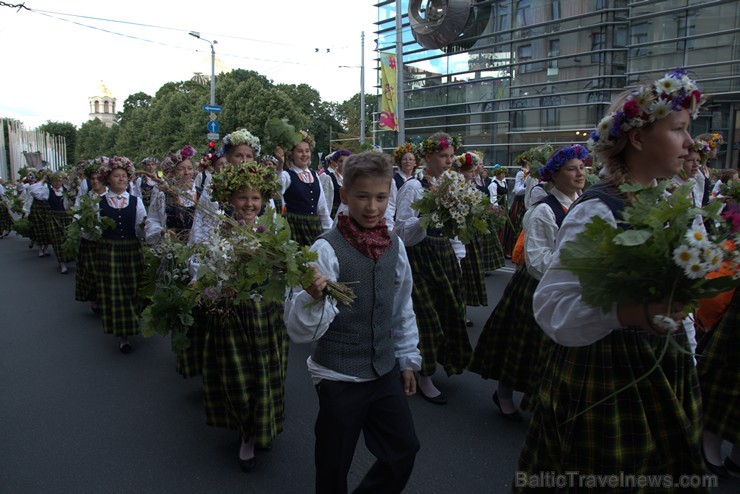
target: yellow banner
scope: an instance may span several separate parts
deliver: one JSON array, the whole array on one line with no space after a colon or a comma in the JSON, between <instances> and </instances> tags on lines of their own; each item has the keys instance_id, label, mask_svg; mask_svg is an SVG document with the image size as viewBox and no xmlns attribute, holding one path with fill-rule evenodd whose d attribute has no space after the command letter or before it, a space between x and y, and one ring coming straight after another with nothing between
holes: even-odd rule
<instances>
[{"instance_id":1,"label":"yellow banner","mask_svg":"<svg viewBox=\"0 0 740 494\"><path fill-rule=\"evenodd\" d=\"M395 112L396 110L396 59L395 54L380 52L381 68L381 83L382 95L379 122L379 126L381 130L385 130L398 131L398 124Z\"/></svg>"}]
</instances>

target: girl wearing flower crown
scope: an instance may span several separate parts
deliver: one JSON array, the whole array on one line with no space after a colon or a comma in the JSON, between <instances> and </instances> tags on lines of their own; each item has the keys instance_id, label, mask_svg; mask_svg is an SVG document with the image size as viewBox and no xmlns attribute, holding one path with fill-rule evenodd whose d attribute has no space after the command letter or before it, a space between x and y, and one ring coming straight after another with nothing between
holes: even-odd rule
<instances>
[{"instance_id":1,"label":"girl wearing flower crown","mask_svg":"<svg viewBox=\"0 0 740 494\"><path fill-rule=\"evenodd\" d=\"M193 179L194 173L194 165L193 158L197 151L191 146L185 145L184 147L168 155L162 162L162 171L164 175L166 184L161 184L151 192L151 199L146 226L146 241L150 244L155 244L159 242L166 230L176 235L187 235L192 226L197 195Z\"/></svg>"},{"instance_id":2,"label":"girl wearing flower crown","mask_svg":"<svg viewBox=\"0 0 740 494\"><path fill-rule=\"evenodd\" d=\"M255 449L269 450L272 441L284 428L284 388L287 365L287 336L284 324L282 303L266 302L257 297L251 297L236 303L218 297L219 286L201 286L214 278L203 277L208 265L194 265L193 280L201 294L210 294L211 298L199 309L205 316L203 347L203 390L207 425L235 429L241 434L241 445L238 457L240 467L245 471L251 471L255 466ZM213 200L224 210L229 210L232 218L252 229L265 201L277 194L279 183L273 169L252 162L233 164L212 176ZM218 230L222 239L233 242L229 235L230 225L216 221L211 227ZM207 239L211 235L204 233L199 238Z\"/></svg>"},{"instance_id":3,"label":"girl wearing flower crown","mask_svg":"<svg viewBox=\"0 0 740 494\"><path fill-rule=\"evenodd\" d=\"M701 197L702 205L707 205L712 195L713 187L711 183L711 175L709 167L709 161L717 158L717 155L722 144L724 144L724 139L720 133L704 133L696 136L695 140L701 140L707 143L709 147L709 152L702 155L702 161L698 172L694 178L696 182L695 189L695 194Z\"/></svg>"},{"instance_id":4,"label":"girl wearing flower crown","mask_svg":"<svg viewBox=\"0 0 740 494\"><path fill-rule=\"evenodd\" d=\"M289 166L281 173L282 194L285 205L285 217L289 224L291 229L292 238L301 245L312 245L318 236L332 228L332 222L326 200L317 173L309 168L311 161L311 153L315 145L314 138L304 131L300 131L300 140L288 153Z\"/></svg>"},{"instance_id":5,"label":"girl wearing flower crown","mask_svg":"<svg viewBox=\"0 0 740 494\"><path fill-rule=\"evenodd\" d=\"M449 375L462 373L468 364L472 350L466 330L465 304L462 296L460 260L465 256L465 247L458 241L443 237L437 229L422 229L418 215L411 205L422 197L424 189L433 188L437 178L451 168L455 153L461 144L458 138L439 131L423 142L421 148L426 165L422 180L410 180L398 191L395 230L404 242L412 269L414 285L412 295L419 331L419 347L422 357L422 368L419 372L419 389L423 397L434 404L447 404L447 397L432 383L432 376L436 371L438 361Z\"/></svg>"},{"instance_id":6,"label":"girl wearing flower crown","mask_svg":"<svg viewBox=\"0 0 740 494\"><path fill-rule=\"evenodd\" d=\"M144 269L142 245L139 238L142 233L142 226L146 219L146 211L141 200L126 191L135 174L134 166L128 158L116 156L111 158L100 167L98 174L101 182L108 185L108 191L100 201L100 215L113 219L116 223L115 228L103 230L101 238L98 242L95 267L97 288L97 301L101 314L104 332L119 337L119 350L126 355L133 350L128 338L139 333L139 321L142 305L139 293Z\"/></svg>"},{"instance_id":7,"label":"girl wearing flower crown","mask_svg":"<svg viewBox=\"0 0 740 494\"><path fill-rule=\"evenodd\" d=\"M612 306L608 313L584 302L582 286L574 273L562 268L560 256L563 245L576 238L594 216L598 216L614 226L632 197L618 188L624 184L651 185L655 180L676 175L694 141L687 130L699 109L702 95L684 70L677 69L659 80L625 92L618 96L589 139L589 146L606 164L605 178L601 182L588 188L570 209L559 231L554 255L534 294L535 319L541 328L555 343L545 364L530 426L516 469L524 475L553 471L560 473L576 470L579 474L636 475L651 474L679 476L703 474L700 446L700 398L697 376L687 337L681 325L672 336L685 351L665 345L665 329L656 325L654 316L666 314L676 322L684 316L665 300L643 300ZM514 488L515 493L528 490L520 481Z\"/></svg>"},{"instance_id":8,"label":"girl wearing flower crown","mask_svg":"<svg viewBox=\"0 0 740 494\"><path fill-rule=\"evenodd\" d=\"M45 223L46 234L56 256L61 274L68 274L67 263L74 260L63 254L62 244L64 240L65 228L71 221L71 217L66 212L72 205L67 194L67 188L64 184L65 176L60 172L52 172L31 187L30 192L35 200L46 202L48 206ZM43 248L43 255L48 255Z\"/></svg>"},{"instance_id":9,"label":"girl wearing flower crown","mask_svg":"<svg viewBox=\"0 0 740 494\"><path fill-rule=\"evenodd\" d=\"M399 170L394 175L394 183L397 191L409 180L414 177L414 172L417 166L421 161L418 148L414 143L407 143L401 146L398 146L394 152L394 160Z\"/></svg>"},{"instance_id":10,"label":"girl wearing flower crown","mask_svg":"<svg viewBox=\"0 0 740 494\"><path fill-rule=\"evenodd\" d=\"M146 209L148 209L150 204L152 191L156 186L156 182L153 177L157 176L159 161L156 157L146 157L141 162L141 166L146 174L138 177L135 181L132 193L141 199Z\"/></svg>"},{"instance_id":11,"label":"girl wearing flower crown","mask_svg":"<svg viewBox=\"0 0 740 494\"><path fill-rule=\"evenodd\" d=\"M523 418L513 401L513 390L523 391L528 400L538 387L547 338L534 320L533 294L554 253L558 231L567 211L578 196L585 183L584 160L588 159L588 152L583 145L572 145L556 151L539 171L542 180L554 184L550 194L530 207L523 220L525 264L519 267L507 285L501 299L489 317L479 338L468 369L481 375L485 379L494 379L498 381L498 387L492 398L503 417L513 422L522 422Z\"/></svg>"}]
</instances>

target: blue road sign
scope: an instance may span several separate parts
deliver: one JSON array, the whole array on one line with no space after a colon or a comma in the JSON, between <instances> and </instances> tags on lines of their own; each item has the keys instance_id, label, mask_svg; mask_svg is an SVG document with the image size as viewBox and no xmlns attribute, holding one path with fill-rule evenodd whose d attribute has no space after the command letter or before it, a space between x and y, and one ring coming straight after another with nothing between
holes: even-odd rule
<instances>
[{"instance_id":1,"label":"blue road sign","mask_svg":"<svg viewBox=\"0 0 740 494\"><path fill-rule=\"evenodd\" d=\"M222 109L221 106L215 105L204 105L203 109L205 112L220 113Z\"/></svg>"},{"instance_id":2,"label":"blue road sign","mask_svg":"<svg viewBox=\"0 0 740 494\"><path fill-rule=\"evenodd\" d=\"M210 120L207 124L207 128L210 133L217 133L219 130L219 125L217 121L215 120Z\"/></svg>"}]
</instances>

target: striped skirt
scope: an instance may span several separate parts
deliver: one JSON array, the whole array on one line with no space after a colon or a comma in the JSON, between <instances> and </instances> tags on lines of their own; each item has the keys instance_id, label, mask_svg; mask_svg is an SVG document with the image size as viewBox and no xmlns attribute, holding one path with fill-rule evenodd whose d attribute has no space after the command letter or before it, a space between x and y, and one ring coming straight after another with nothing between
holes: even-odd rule
<instances>
[{"instance_id":1,"label":"striped skirt","mask_svg":"<svg viewBox=\"0 0 740 494\"><path fill-rule=\"evenodd\" d=\"M542 375L542 382L535 400L535 411L519 458L517 471L532 475L547 472L577 471L581 474L610 475L673 475L674 480L683 475L702 475L703 469L700 447L701 427L699 383L691 355L686 355L669 345L665 337L630 328L623 328L614 331L594 344L581 347L566 347L553 344ZM681 333L673 336L684 349L689 349L687 338ZM558 491L553 488L549 492L581 492L576 489L564 489ZM512 492L524 492L528 490L515 486ZM692 492L707 492L701 489Z\"/></svg>"},{"instance_id":2,"label":"striped skirt","mask_svg":"<svg viewBox=\"0 0 740 494\"><path fill-rule=\"evenodd\" d=\"M740 332L740 291L736 290L731 303L719 323L699 341L697 352L699 356L697 365L702 395L704 429L736 445L740 445Z\"/></svg>"},{"instance_id":3,"label":"striped skirt","mask_svg":"<svg viewBox=\"0 0 740 494\"><path fill-rule=\"evenodd\" d=\"M481 241L481 236L477 235L469 244L465 245L466 249L466 255L461 261L463 298L467 306L487 306L488 304L485 282L485 271L483 265L484 259L484 247Z\"/></svg>"},{"instance_id":4,"label":"striped skirt","mask_svg":"<svg viewBox=\"0 0 740 494\"><path fill-rule=\"evenodd\" d=\"M291 232L291 238L297 242L300 246L311 246L314 242L323 232L320 218L316 215L304 215L292 213L285 213L284 216L290 226Z\"/></svg>"},{"instance_id":5,"label":"striped skirt","mask_svg":"<svg viewBox=\"0 0 740 494\"><path fill-rule=\"evenodd\" d=\"M95 302L97 299L97 292L96 273L95 268L97 252L97 243L93 241L81 238L76 260L75 279L75 300L84 302L89 301Z\"/></svg>"},{"instance_id":6,"label":"striped skirt","mask_svg":"<svg viewBox=\"0 0 740 494\"><path fill-rule=\"evenodd\" d=\"M11 232L14 221L12 216L6 204L0 199L0 236L4 235Z\"/></svg>"},{"instance_id":7,"label":"striped skirt","mask_svg":"<svg viewBox=\"0 0 740 494\"><path fill-rule=\"evenodd\" d=\"M287 336L282 316L283 310L282 304L250 301L228 310L215 310L207 313L204 335L203 360L203 386L206 421L208 425L237 430L244 439L255 437L257 447L267 447L275 436L283 430L285 417L284 402L287 355L285 351Z\"/></svg>"},{"instance_id":8,"label":"striped skirt","mask_svg":"<svg viewBox=\"0 0 740 494\"><path fill-rule=\"evenodd\" d=\"M104 332L121 337L135 335L140 332L140 316L143 304L139 294L144 269L142 245L138 239L115 241L103 239L98 241L95 267L98 298L97 302L100 309Z\"/></svg>"},{"instance_id":9,"label":"striped skirt","mask_svg":"<svg viewBox=\"0 0 740 494\"><path fill-rule=\"evenodd\" d=\"M539 282L527 272L526 267L519 267L507 285L499 302L490 315L480 335L470 363L469 370L479 374L485 379L494 379L511 388L523 392L527 395L535 392L540 382L544 349L551 341L535 322L533 311L533 296Z\"/></svg>"},{"instance_id":10,"label":"striped skirt","mask_svg":"<svg viewBox=\"0 0 740 494\"><path fill-rule=\"evenodd\" d=\"M50 211L48 213L48 228L52 247L58 262L61 263L71 262L75 259L64 254L62 246L66 233L66 227L72 222L72 217L65 211Z\"/></svg>"},{"instance_id":11,"label":"striped skirt","mask_svg":"<svg viewBox=\"0 0 740 494\"><path fill-rule=\"evenodd\" d=\"M461 289L461 270L448 238L428 236L419 244L406 248L413 275L412 297L419 333L419 347L422 358L421 376L432 376L436 370L437 363L442 364L448 375L461 374L467 366L472 352L466 326L465 306Z\"/></svg>"},{"instance_id":12,"label":"striped skirt","mask_svg":"<svg viewBox=\"0 0 740 494\"><path fill-rule=\"evenodd\" d=\"M501 243L496 232L486 234L482 234L479 240L482 246L481 250L482 254L482 267L484 272L493 271L505 266L505 257Z\"/></svg>"},{"instance_id":13,"label":"striped skirt","mask_svg":"<svg viewBox=\"0 0 740 494\"><path fill-rule=\"evenodd\" d=\"M177 353L176 370L183 378L189 378L202 375L203 359L203 351L205 335L205 327L208 323L208 313L200 306L193 307L194 324L187 330L187 337L190 345L184 350Z\"/></svg>"},{"instance_id":14,"label":"striped skirt","mask_svg":"<svg viewBox=\"0 0 740 494\"><path fill-rule=\"evenodd\" d=\"M513 249L522 227L522 222L525 211L524 196L520 195L521 196L515 196L508 213L509 219L505 225L502 243L505 256L511 257Z\"/></svg>"},{"instance_id":15,"label":"striped skirt","mask_svg":"<svg viewBox=\"0 0 740 494\"><path fill-rule=\"evenodd\" d=\"M51 242L50 234L48 230L48 218L49 206L48 202L34 199L30 208L29 219L31 226L31 238L37 245L49 245Z\"/></svg>"}]
</instances>

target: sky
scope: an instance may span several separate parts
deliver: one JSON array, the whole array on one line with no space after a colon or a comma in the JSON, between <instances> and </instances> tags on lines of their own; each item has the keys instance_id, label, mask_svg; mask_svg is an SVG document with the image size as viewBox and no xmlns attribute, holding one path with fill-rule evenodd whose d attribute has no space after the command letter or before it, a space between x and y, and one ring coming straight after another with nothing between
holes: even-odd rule
<instances>
[{"instance_id":1,"label":"sky","mask_svg":"<svg viewBox=\"0 0 740 494\"><path fill-rule=\"evenodd\" d=\"M373 0L240 0L178 0L128 0L124 1L91 0L9 0L4 3L25 4L31 11L0 6L0 45L3 73L0 77L0 117L18 118L29 130L49 121L70 122L78 127L89 118L88 97L95 96L102 80L116 99L116 110L120 111L127 96L141 91L153 96L165 82L189 80L195 72L211 73L211 46L204 40L215 41L216 73L238 68L256 71L277 83L307 84L318 90L322 100L342 102L360 91L361 31L365 32L365 91L374 95L377 76L374 59L376 11ZM190 31L200 32L202 40L189 36Z\"/></svg>"}]
</instances>

